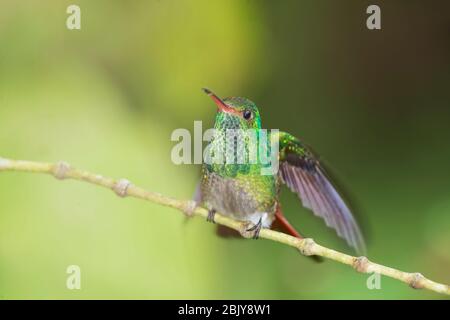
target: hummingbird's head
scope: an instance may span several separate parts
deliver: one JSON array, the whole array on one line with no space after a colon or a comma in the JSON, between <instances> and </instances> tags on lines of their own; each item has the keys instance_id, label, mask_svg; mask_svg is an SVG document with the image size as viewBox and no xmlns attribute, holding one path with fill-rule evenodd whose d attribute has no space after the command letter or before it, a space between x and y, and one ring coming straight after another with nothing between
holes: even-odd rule
<instances>
[{"instance_id":1,"label":"hummingbird's head","mask_svg":"<svg viewBox=\"0 0 450 320\"><path fill-rule=\"evenodd\" d=\"M261 129L261 118L257 106L251 101L245 98L239 97L233 97L221 99L211 91L203 87L203 91L210 96L218 107L215 123L215 128L223 130L226 129Z\"/></svg>"}]
</instances>

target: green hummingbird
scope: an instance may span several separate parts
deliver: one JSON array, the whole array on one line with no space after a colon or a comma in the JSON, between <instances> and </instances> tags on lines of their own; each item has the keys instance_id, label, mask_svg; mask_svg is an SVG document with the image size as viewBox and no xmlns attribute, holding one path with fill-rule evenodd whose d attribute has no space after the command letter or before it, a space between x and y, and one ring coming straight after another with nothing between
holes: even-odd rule
<instances>
[{"instance_id":1,"label":"green hummingbird","mask_svg":"<svg viewBox=\"0 0 450 320\"><path fill-rule=\"evenodd\" d=\"M348 207L331 182L323 167L316 156L298 139L289 133L277 131L279 171L269 174L261 174L262 165L259 154L256 162L234 163L219 162L215 163L203 163L201 181L196 191L195 201L209 210L208 221L214 222L214 216L216 211L241 221L251 222L252 227L247 230L254 232L254 238L258 237L261 228L271 228L276 224L285 232L299 238L304 238L288 221L282 212L279 198L281 186L285 184L290 190L298 195L304 207L309 208L315 215L324 219L326 225L336 230L337 234L359 253L365 253L365 243L359 227ZM247 130L252 129L258 133L262 129L260 113L255 103L245 98L239 97L233 97L222 99L205 87L203 91L210 96L217 106L214 129L219 133L214 135L208 145L210 153L226 149L225 140L220 138L220 134L224 134L231 129ZM250 141L246 139L244 146L247 151Z\"/></svg>"}]
</instances>

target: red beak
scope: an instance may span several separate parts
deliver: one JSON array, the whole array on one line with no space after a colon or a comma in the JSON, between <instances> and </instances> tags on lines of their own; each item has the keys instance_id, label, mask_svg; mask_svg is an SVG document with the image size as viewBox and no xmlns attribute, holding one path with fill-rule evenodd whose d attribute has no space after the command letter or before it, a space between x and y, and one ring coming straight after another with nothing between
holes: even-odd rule
<instances>
[{"instance_id":1,"label":"red beak","mask_svg":"<svg viewBox=\"0 0 450 320\"><path fill-rule=\"evenodd\" d=\"M227 105L214 93L210 90L206 88L202 88L203 91L209 96L210 96L217 106L219 110L227 113L236 113L235 109L232 108Z\"/></svg>"}]
</instances>

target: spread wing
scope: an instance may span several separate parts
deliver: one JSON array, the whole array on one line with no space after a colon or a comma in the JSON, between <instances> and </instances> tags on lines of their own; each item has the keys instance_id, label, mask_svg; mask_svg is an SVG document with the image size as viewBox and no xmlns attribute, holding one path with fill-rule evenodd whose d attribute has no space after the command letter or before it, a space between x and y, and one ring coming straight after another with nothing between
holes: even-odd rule
<instances>
[{"instance_id":1,"label":"spread wing","mask_svg":"<svg viewBox=\"0 0 450 320\"><path fill-rule=\"evenodd\" d=\"M279 148L280 166L279 175L281 179L290 189L298 195L302 202L303 206L313 211L314 214L324 219L327 226L335 229L338 235L346 240L349 245L355 249L360 254L365 253L365 244L360 230L350 210L331 182L318 160L298 139L287 133L279 132Z\"/></svg>"}]
</instances>

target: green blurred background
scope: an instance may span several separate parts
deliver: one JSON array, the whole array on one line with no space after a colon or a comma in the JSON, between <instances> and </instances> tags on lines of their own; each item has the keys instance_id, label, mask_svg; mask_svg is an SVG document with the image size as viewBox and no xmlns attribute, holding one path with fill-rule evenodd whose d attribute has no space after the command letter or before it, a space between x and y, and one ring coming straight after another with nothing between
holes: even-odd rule
<instances>
[{"instance_id":1,"label":"green blurred background","mask_svg":"<svg viewBox=\"0 0 450 320\"><path fill-rule=\"evenodd\" d=\"M260 0L48 1L1 1L0 13L0 157L52 162L63 159L75 166L115 178L125 177L144 188L184 199L191 197L199 176L199 166L176 166L170 160L170 133L177 128L193 129L193 120L204 120L204 128L212 126L215 107L199 89L206 85L222 96L245 96L256 102L261 109L264 127L284 129L300 137L320 153L351 196L368 239L369 258L406 271L418 271L439 282L450 283L450 147L450 21L448 1L264 1ZM268 241L225 240L215 236L214 226L199 219L188 220L177 211L133 199L120 199L107 190L74 181L59 182L48 176L5 172L0 174L0 298L164 298L240 298L300 299L304 298L439 299L446 297L425 291L416 291L399 282L382 277L380 291L366 288L367 275L359 274L348 267L329 261L317 264L297 254L294 249ZM296 196L285 190L282 196L285 214L305 233L326 246L352 253L323 222L302 208ZM376 3L382 7L382 31L368 31L365 25L367 5ZM66 29L66 7L72 3L81 6L81 31ZM73 264L81 267L81 290L66 289L66 267Z\"/></svg>"}]
</instances>

